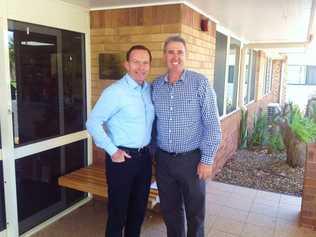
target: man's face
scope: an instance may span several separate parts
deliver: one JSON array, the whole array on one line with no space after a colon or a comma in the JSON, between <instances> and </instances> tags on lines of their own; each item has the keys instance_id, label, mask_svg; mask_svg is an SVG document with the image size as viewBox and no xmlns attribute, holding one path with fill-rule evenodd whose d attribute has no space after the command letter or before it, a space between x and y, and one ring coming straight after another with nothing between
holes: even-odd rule
<instances>
[{"instance_id":1,"label":"man's face","mask_svg":"<svg viewBox=\"0 0 316 237\"><path fill-rule=\"evenodd\" d=\"M130 76L139 84L143 84L149 73L150 69L150 57L147 51L145 50L139 49L135 49L130 53L129 60L124 63L124 66Z\"/></svg>"},{"instance_id":2,"label":"man's face","mask_svg":"<svg viewBox=\"0 0 316 237\"><path fill-rule=\"evenodd\" d=\"M183 71L186 57L186 50L184 44L180 42L171 42L167 44L164 54L165 60L169 71L176 71L181 72Z\"/></svg>"}]
</instances>

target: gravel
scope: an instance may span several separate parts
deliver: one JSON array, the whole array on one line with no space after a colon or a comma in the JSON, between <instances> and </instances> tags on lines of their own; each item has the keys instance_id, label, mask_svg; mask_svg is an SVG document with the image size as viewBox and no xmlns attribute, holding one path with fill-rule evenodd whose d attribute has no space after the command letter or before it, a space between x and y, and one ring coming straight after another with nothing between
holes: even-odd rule
<instances>
[{"instance_id":1,"label":"gravel","mask_svg":"<svg viewBox=\"0 0 316 237\"><path fill-rule=\"evenodd\" d=\"M268 154L267 150L264 149L260 150L238 150L232 159L228 161L219 173L215 176L215 180L221 182L257 189L267 191L292 195L301 196L303 190L304 168L293 168L286 164L286 153L276 154Z\"/></svg>"}]
</instances>

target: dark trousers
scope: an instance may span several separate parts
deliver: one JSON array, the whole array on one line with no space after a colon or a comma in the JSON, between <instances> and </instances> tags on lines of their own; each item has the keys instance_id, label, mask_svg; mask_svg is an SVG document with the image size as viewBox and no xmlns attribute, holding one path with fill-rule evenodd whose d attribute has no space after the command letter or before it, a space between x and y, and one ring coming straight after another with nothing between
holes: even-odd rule
<instances>
[{"instance_id":1,"label":"dark trousers","mask_svg":"<svg viewBox=\"0 0 316 237\"><path fill-rule=\"evenodd\" d=\"M147 205L151 180L152 170L152 161L147 148L145 151L138 153L127 152L133 157L122 163L115 163L109 158L106 159L106 174L108 189L108 218L105 236L108 237L121 237L124 227L124 237L140 237L141 227L143 222Z\"/></svg>"},{"instance_id":2,"label":"dark trousers","mask_svg":"<svg viewBox=\"0 0 316 237\"><path fill-rule=\"evenodd\" d=\"M160 206L167 229L167 233L168 237L182 237L186 236L191 237L204 237L205 203L205 181L199 179L197 175L197 166L200 161L200 151L198 150L179 156L172 155L158 149L155 156L157 162L156 171L157 181L160 199ZM187 236L185 233L185 217L186 215L187 227Z\"/></svg>"}]
</instances>

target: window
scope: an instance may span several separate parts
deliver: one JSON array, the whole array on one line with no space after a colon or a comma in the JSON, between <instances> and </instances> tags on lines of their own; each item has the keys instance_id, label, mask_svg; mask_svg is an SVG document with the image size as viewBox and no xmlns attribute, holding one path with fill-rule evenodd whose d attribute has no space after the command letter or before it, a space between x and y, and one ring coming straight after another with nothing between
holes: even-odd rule
<instances>
[{"instance_id":1,"label":"window","mask_svg":"<svg viewBox=\"0 0 316 237\"><path fill-rule=\"evenodd\" d=\"M316 66L307 66L306 77L306 85L316 85Z\"/></svg>"},{"instance_id":2,"label":"window","mask_svg":"<svg viewBox=\"0 0 316 237\"><path fill-rule=\"evenodd\" d=\"M240 45L241 43L237 40L233 38L230 38L230 43L228 49L228 38L223 34L219 32L216 32L216 41L215 58L214 81L214 88L217 95L217 100L218 108L220 116L231 112L235 110L237 106L238 78L239 74Z\"/></svg>"},{"instance_id":3,"label":"window","mask_svg":"<svg viewBox=\"0 0 316 237\"><path fill-rule=\"evenodd\" d=\"M265 70L263 86L263 95L265 95L271 92L272 80L272 59L268 58L266 60L265 66Z\"/></svg>"},{"instance_id":4,"label":"window","mask_svg":"<svg viewBox=\"0 0 316 237\"><path fill-rule=\"evenodd\" d=\"M230 48L228 58L228 78L226 92L226 113L232 112L236 109L237 103L238 82L239 67L240 49L240 42L233 38L231 38L230 43Z\"/></svg>"},{"instance_id":5,"label":"window","mask_svg":"<svg viewBox=\"0 0 316 237\"><path fill-rule=\"evenodd\" d=\"M247 104L252 101L254 100L255 96L256 68L256 58L257 54L256 51L249 49L248 49L245 56L245 71L244 78L245 76L244 92L244 103Z\"/></svg>"},{"instance_id":6,"label":"window","mask_svg":"<svg viewBox=\"0 0 316 237\"><path fill-rule=\"evenodd\" d=\"M219 115L223 115L224 113L224 106L225 84L225 72L226 68L227 46L227 36L218 32L216 32L216 39L215 60L214 81L214 89L217 95L217 100Z\"/></svg>"},{"instance_id":7,"label":"window","mask_svg":"<svg viewBox=\"0 0 316 237\"><path fill-rule=\"evenodd\" d=\"M11 90L14 130L14 142L16 146L83 130L86 112L85 97L84 44L84 35L79 33L45 27L13 21L9 21L9 45L11 80Z\"/></svg>"}]
</instances>

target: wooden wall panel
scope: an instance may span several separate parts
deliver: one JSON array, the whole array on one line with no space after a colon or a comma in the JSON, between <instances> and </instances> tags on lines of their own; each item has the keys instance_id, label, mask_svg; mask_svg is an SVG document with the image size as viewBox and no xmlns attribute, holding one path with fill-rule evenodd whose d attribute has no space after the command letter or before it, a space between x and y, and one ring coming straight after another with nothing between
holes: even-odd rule
<instances>
[{"instance_id":1,"label":"wooden wall panel","mask_svg":"<svg viewBox=\"0 0 316 237\"><path fill-rule=\"evenodd\" d=\"M139 26L143 26L167 24L173 24L181 22L181 4L175 4L173 5L157 6L147 7L143 7L124 9L107 10L93 11L90 13L91 21L91 28L93 29L97 28L110 27Z\"/></svg>"}]
</instances>

